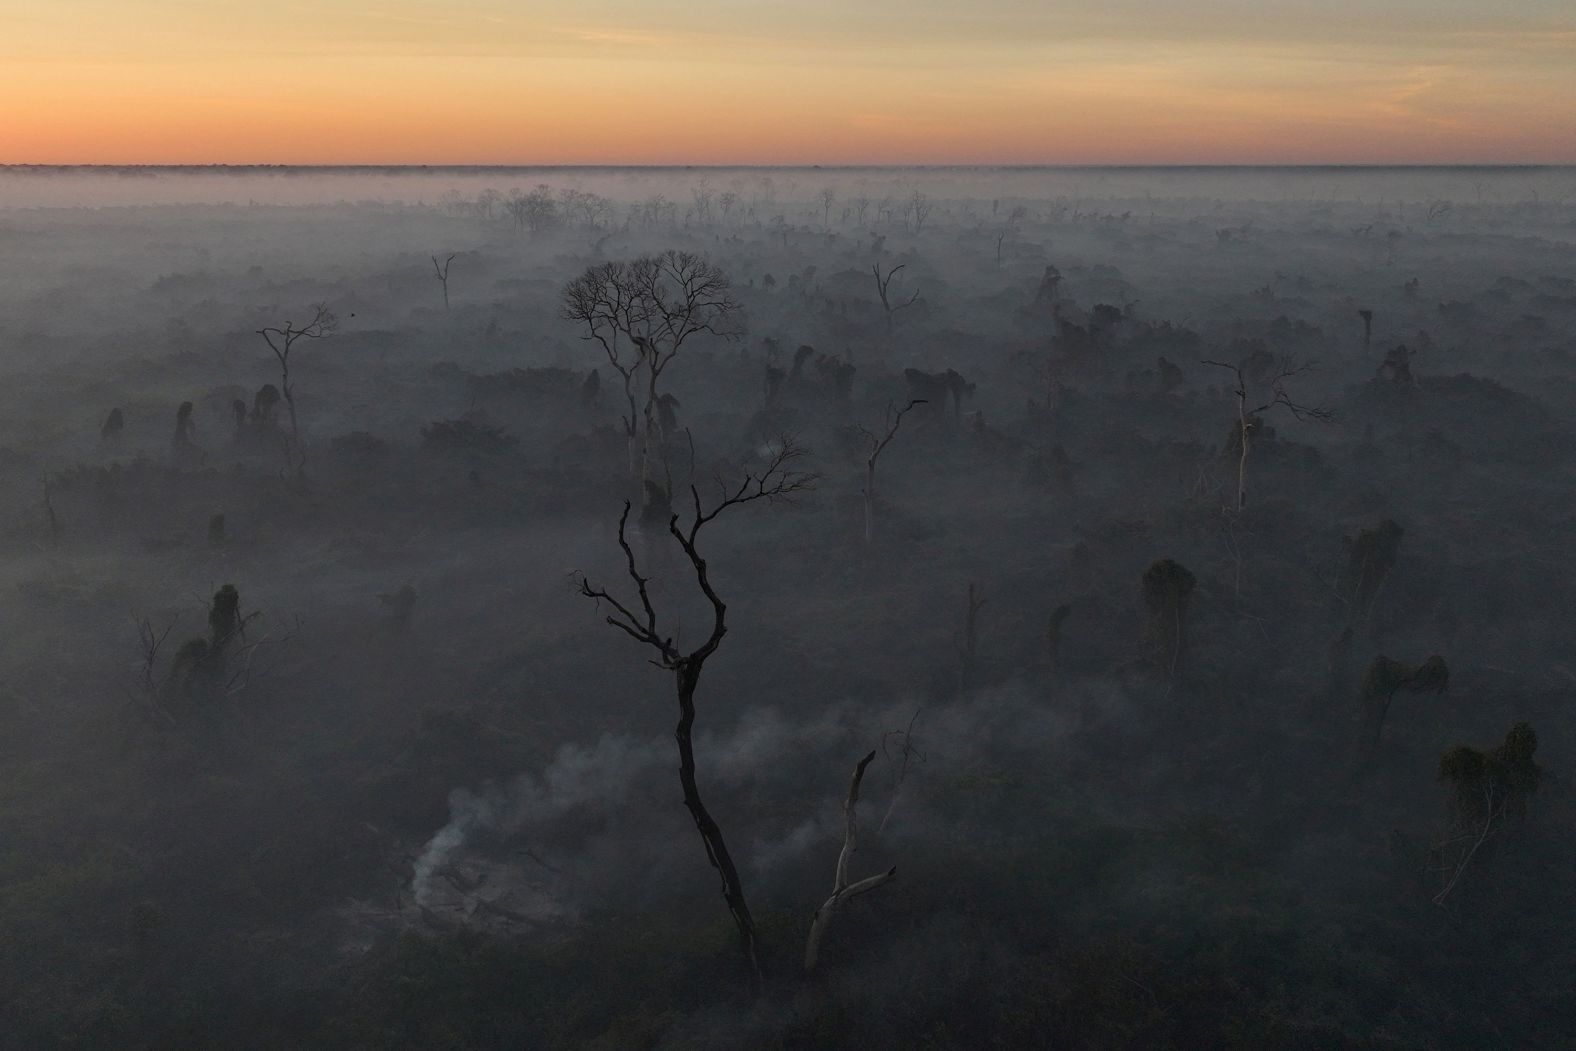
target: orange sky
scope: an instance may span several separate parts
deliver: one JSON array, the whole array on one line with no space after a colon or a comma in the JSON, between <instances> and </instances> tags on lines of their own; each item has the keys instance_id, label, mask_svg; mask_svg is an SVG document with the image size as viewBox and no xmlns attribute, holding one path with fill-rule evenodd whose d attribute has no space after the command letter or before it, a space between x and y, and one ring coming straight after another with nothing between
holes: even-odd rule
<instances>
[{"instance_id":1,"label":"orange sky","mask_svg":"<svg viewBox=\"0 0 1576 1051\"><path fill-rule=\"evenodd\" d=\"M868 0L852 12L838 0L804 0L791 6L722 0L587 0L570 5L521 0L334 0L318 4L183 0L0 0L0 163L629 163L1576 163L1576 3L1519 0L1510 14L1460 0L1192 2L1157 9L1148 0L972 0Z\"/></svg>"}]
</instances>

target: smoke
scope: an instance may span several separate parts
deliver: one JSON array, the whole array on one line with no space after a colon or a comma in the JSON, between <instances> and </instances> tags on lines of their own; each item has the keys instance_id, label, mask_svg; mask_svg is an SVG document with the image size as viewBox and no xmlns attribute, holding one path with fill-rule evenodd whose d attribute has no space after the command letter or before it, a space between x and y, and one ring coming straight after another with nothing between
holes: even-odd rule
<instances>
[{"instance_id":1,"label":"smoke","mask_svg":"<svg viewBox=\"0 0 1576 1051\"><path fill-rule=\"evenodd\" d=\"M428 843L415 863L412 884L412 892L417 904L426 907L431 904L431 889L433 877L465 842L472 831L478 827L489 827L495 823L496 809L490 801L463 788L455 788L449 795L450 820Z\"/></svg>"},{"instance_id":2,"label":"smoke","mask_svg":"<svg viewBox=\"0 0 1576 1051\"><path fill-rule=\"evenodd\" d=\"M800 881L821 845L833 854L842 836L841 804L853 765L864 751L879 749L878 761L866 779L861 805L871 849L914 847L926 837L968 834L928 806L927 781L932 787L1026 752L1042 757L1082 721L1125 720L1116 691L1091 688L1076 696L1051 699L1019 685L1008 684L931 706L901 700L872 713L869 705L847 699L800 721L771 706L751 709L730 730L696 735L700 783L709 806L747 851L740 858L756 877ZM479 894L490 903L511 902L510 911L540 916L572 913L587 902L616 900L629 905L632 894L661 895L666 882L691 883L695 855L673 845L687 835L688 819L678 801L672 741L606 734L591 746L564 745L540 774L525 773L505 783L451 791L448 822L427 842L415 864L411 891L420 906L473 912ZM763 815L751 808L743 825L732 820L751 799L801 800L799 814L778 806ZM905 774L902 733L912 725L913 745ZM524 854L533 864L524 868L507 860ZM467 878L455 866L480 872ZM458 901L448 888L461 887Z\"/></svg>"},{"instance_id":3,"label":"smoke","mask_svg":"<svg viewBox=\"0 0 1576 1051\"><path fill-rule=\"evenodd\" d=\"M411 890L418 905L430 908L434 903L435 879L478 832L530 838L544 834L550 824L579 808L593 807L602 810L627 803L633 785L647 775L661 759L656 742L638 742L624 736L604 736L591 748L565 744L538 778L524 773L504 786L488 786L478 791L458 787L449 794L450 821L429 840L415 863Z\"/></svg>"}]
</instances>

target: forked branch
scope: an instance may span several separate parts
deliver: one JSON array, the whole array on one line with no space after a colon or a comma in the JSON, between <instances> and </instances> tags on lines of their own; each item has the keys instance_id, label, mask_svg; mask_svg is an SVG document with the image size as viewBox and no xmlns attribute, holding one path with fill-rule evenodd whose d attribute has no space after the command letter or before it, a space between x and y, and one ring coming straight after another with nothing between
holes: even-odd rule
<instances>
[{"instance_id":1,"label":"forked branch","mask_svg":"<svg viewBox=\"0 0 1576 1051\"><path fill-rule=\"evenodd\" d=\"M876 753L873 749L857 763L852 776L848 795L843 806L845 817L845 840L837 861L832 894L815 914L806 946L805 965L806 972L814 970L818 960L819 946L827 927L838 908L849 899L873 889L891 880L897 871L895 866L882 873L851 883L848 874L849 864L857 846L857 806L859 791L866 768L875 759Z\"/></svg>"}]
</instances>

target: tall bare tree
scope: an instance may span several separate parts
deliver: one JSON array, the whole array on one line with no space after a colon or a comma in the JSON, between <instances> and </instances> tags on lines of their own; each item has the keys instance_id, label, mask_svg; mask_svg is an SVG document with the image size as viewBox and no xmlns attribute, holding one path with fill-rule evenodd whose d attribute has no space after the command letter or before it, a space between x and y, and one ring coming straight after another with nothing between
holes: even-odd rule
<instances>
[{"instance_id":1,"label":"tall bare tree","mask_svg":"<svg viewBox=\"0 0 1576 1051\"><path fill-rule=\"evenodd\" d=\"M873 544L875 505L875 482L877 461L880 455L896 436L904 416L918 405L927 404L925 399L913 399L900 411L890 404L887 409L885 431L879 436L861 427L860 432L868 444L864 493L864 530L865 544Z\"/></svg>"},{"instance_id":2,"label":"tall bare tree","mask_svg":"<svg viewBox=\"0 0 1576 1051\"><path fill-rule=\"evenodd\" d=\"M449 289L448 282L450 265L455 257L451 252L440 265L436 256L431 257L437 280L441 283L444 307L447 312L449 308Z\"/></svg>"},{"instance_id":3,"label":"tall bare tree","mask_svg":"<svg viewBox=\"0 0 1576 1051\"><path fill-rule=\"evenodd\" d=\"M331 336L338 328L338 317L320 302L314 308L314 314L309 322L299 327L288 321L281 327L266 327L256 331L264 338L277 360L281 370L281 392L287 406L290 423L290 435L286 446L287 462L299 473L304 467L304 456L302 452L297 409L291 377L291 354L295 344L302 340L315 340Z\"/></svg>"},{"instance_id":4,"label":"tall bare tree","mask_svg":"<svg viewBox=\"0 0 1576 1051\"><path fill-rule=\"evenodd\" d=\"M692 735L696 715L695 696L705 662L716 652L727 631L727 607L710 578L709 567L700 550L701 531L726 510L760 501L775 503L813 486L816 476L796 469L802 452L791 437L783 437L763 467L747 473L737 485L722 489L708 508L696 486L690 486L691 510L686 523L676 511L669 517L668 532L688 560L699 588L712 609L711 630L699 647L685 652L662 627L648 587L650 579L641 573L627 533L632 504L626 500L619 520L618 537L636 599L621 598L580 578L579 593L613 609L605 621L656 653L656 665L673 674L679 713L675 736L679 757L679 776L684 802L702 839L708 861L720 875L722 894L739 933L740 946L758 982L760 974L756 948L756 932L737 867L726 844L723 833L705 805L700 794Z\"/></svg>"},{"instance_id":5,"label":"tall bare tree","mask_svg":"<svg viewBox=\"0 0 1576 1051\"><path fill-rule=\"evenodd\" d=\"M895 301L889 297L890 285L894 277L905 268L906 264L900 264L890 269L883 278L878 264L873 264L871 268L876 281L879 298L885 314L887 331L890 335L894 326L894 314L914 304L918 300L919 292L917 287L907 301Z\"/></svg>"},{"instance_id":6,"label":"tall bare tree","mask_svg":"<svg viewBox=\"0 0 1576 1051\"><path fill-rule=\"evenodd\" d=\"M829 227L829 218L830 210L836 199L836 192L831 186L820 188L815 197L815 201L823 208L823 226Z\"/></svg>"},{"instance_id":7,"label":"tall bare tree","mask_svg":"<svg viewBox=\"0 0 1576 1051\"><path fill-rule=\"evenodd\" d=\"M623 382L628 415L623 417L633 473L635 469L635 445L643 420L644 444L639 474L647 475L655 445L661 440L659 380L687 341L700 332L734 338L739 311L726 273L697 254L668 250L656 256L643 256L628 262L606 262L589 268L566 287L562 295L561 318L583 326L583 338L598 343ZM637 375L645 377L644 405L637 409Z\"/></svg>"},{"instance_id":8,"label":"tall bare tree","mask_svg":"<svg viewBox=\"0 0 1576 1051\"><path fill-rule=\"evenodd\" d=\"M1241 511L1246 505L1246 475L1249 452L1257 431L1262 425L1262 414L1278 406L1283 407L1298 419L1330 420L1334 415L1329 409L1297 402L1287 389L1287 382L1297 376L1311 371L1313 366L1286 359L1278 363L1275 373L1269 382L1269 400L1253 408L1248 408L1249 385L1245 377L1243 365L1207 360L1201 363L1226 369L1235 376L1236 385L1233 392L1237 402L1238 416L1236 431L1238 462L1236 497L1233 510Z\"/></svg>"}]
</instances>

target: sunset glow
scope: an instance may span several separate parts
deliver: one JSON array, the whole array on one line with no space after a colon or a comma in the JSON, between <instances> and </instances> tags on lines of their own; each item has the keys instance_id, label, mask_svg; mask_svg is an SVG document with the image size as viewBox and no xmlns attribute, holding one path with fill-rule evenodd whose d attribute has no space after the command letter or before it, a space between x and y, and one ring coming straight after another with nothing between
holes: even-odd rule
<instances>
[{"instance_id":1,"label":"sunset glow","mask_svg":"<svg viewBox=\"0 0 1576 1051\"><path fill-rule=\"evenodd\" d=\"M1568 4L1533 0L1508 7L1452 2L1251 4L1234 0L1173 5L1161 12L1134 0L1058 4L992 0L967 5L881 0L852 11L830 0L784 7L709 0L674 6L614 0L568 5L500 0L337 0L321 5L145 0L60 0L47 4L0 1L0 163L608 164L819 163L1576 163L1576 14Z\"/></svg>"}]
</instances>

